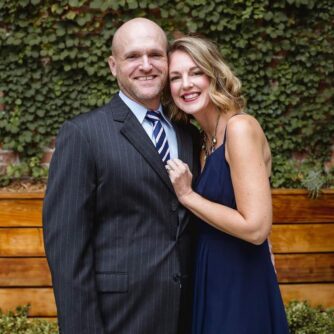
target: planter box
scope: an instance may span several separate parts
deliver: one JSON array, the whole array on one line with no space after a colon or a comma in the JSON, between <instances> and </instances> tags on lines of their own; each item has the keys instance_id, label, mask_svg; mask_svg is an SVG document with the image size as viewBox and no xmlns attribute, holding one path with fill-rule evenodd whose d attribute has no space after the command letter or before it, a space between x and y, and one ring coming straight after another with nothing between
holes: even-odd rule
<instances>
[{"instance_id":1,"label":"planter box","mask_svg":"<svg viewBox=\"0 0 334 334\"><path fill-rule=\"evenodd\" d=\"M324 190L320 198L314 200L309 198L304 190L281 190L273 190L273 201L274 223L270 238L272 243L280 286L285 303L291 300L307 300L313 305L321 304L327 307L334 307L334 190ZM0 307L4 310L13 309L18 305L31 303L31 315L35 317L56 317L56 312L49 269L45 258L42 233L41 212L44 193L0 193Z\"/></svg>"},{"instance_id":2,"label":"planter box","mask_svg":"<svg viewBox=\"0 0 334 334\"><path fill-rule=\"evenodd\" d=\"M285 303L291 300L306 300L315 306L321 304L327 307L334 307L334 190L323 190L320 197L316 199L310 199L306 190L292 189L278 189L272 191L273 197L273 210L274 222L270 238L272 243L278 278L283 298Z\"/></svg>"}]
</instances>

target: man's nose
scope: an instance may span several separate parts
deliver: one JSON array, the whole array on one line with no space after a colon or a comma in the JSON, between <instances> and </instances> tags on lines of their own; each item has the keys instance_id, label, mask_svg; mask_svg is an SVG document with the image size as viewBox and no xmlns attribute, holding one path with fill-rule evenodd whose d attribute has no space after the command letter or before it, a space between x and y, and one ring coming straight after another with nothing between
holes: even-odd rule
<instances>
[{"instance_id":1,"label":"man's nose","mask_svg":"<svg viewBox=\"0 0 334 334\"><path fill-rule=\"evenodd\" d=\"M145 71L150 71L152 68L151 61L150 63L150 58L146 55L145 54L142 58L141 69Z\"/></svg>"}]
</instances>

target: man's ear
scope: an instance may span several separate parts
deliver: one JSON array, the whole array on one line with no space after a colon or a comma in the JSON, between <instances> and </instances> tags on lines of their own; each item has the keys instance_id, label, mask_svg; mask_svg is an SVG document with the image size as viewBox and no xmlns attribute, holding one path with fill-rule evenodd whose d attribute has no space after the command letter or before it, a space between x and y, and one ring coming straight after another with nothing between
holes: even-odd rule
<instances>
[{"instance_id":1,"label":"man's ear","mask_svg":"<svg viewBox=\"0 0 334 334\"><path fill-rule=\"evenodd\" d=\"M108 62L110 70L113 76L116 77L117 75L116 67L116 63L115 59L112 55L108 58Z\"/></svg>"}]
</instances>

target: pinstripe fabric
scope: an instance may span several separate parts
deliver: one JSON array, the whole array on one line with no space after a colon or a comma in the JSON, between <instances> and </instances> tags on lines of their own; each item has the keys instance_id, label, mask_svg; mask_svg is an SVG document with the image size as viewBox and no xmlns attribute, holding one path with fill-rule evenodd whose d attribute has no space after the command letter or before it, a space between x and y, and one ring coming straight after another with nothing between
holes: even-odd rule
<instances>
[{"instance_id":1,"label":"pinstripe fabric","mask_svg":"<svg viewBox=\"0 0 334 334\"><path fill-rule=\"evenodd\" d=\"M55 152L52 159L43 210L44 238L47 256L51 270L61 334L166 334L187 333L186 327L190 298L188 284L191 267L191 226L188 222L189 217L179 205L166 171L157 150L135 117L117 95L109 104L99 109L79 116L63 125L57 138ZM192 128L176 125L180 158L185 161L194 169L198 170L197 151L193 150L192 137L197 136ZM183 284L180 290L180 276Z\"/></svg>"}]
</instances>

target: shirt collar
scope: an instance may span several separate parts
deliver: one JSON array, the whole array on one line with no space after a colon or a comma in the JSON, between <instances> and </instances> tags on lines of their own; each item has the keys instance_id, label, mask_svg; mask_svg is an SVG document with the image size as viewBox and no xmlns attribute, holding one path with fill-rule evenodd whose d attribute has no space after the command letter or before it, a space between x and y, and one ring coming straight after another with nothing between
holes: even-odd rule
<instances>
[{"instance_id":1,"label":"shirt collar","mask_svg":"<svg viewBox=\"0 0 334 334\"><path fill-rule=\"evenodd\" d=\"M141 124L142 124L145 118L147 112L147 108L135 101L131 99L127 96L121 91L120 90L119 95L119 96L122 100L129 108L133 113ZM160 104L157 110L154 110L160 112L165 122L170 126L171 126L169 119L166 116L163 111L162 105Z\"/></svg>"}]
</instances>

